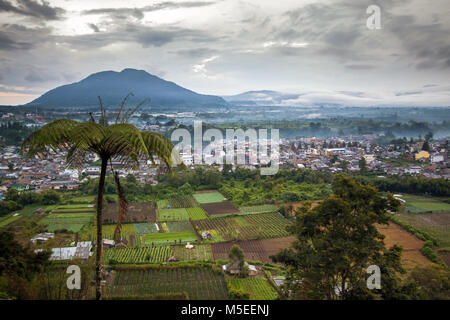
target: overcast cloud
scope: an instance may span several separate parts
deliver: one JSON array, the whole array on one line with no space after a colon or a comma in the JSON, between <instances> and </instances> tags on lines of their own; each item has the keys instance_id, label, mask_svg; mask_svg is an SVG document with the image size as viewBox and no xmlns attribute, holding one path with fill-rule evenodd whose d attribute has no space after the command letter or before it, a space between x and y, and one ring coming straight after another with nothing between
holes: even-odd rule
<instances>
[{"instance_id":1,"label":"overcast cloud","mask_svg":"<svg viewBox=\"0 0 450 320\"><path fill-rule=\"evenodd\" d=\"M380 0L376 1L328 0L319 1L296 0L136 1L48 0L0 0L0 104L17 104L29 102L44 92L57 86L77 81L95 72L128 68L142 69L200 93L220 95L231 95L251 90L273 90L298 94L296 98L282 101L278 104L340 103L350 105L417 105L421 106L450 105L450 3L446 0ZM373 4L380 6L382 29L370 30L366 27L367 7Z\"/></svg>"}]
</instances>

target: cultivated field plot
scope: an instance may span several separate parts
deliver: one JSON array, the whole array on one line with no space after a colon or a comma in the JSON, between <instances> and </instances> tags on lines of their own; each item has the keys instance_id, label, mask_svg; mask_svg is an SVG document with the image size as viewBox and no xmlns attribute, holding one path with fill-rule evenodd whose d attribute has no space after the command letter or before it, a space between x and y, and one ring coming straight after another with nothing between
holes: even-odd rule
<instances>
[{"instance_id":1,"label":"cultivated field plot","mask_svg":"<svg viewBox=\"0 0 450 320\"><path fill-rule=\"evenodd\" d=\"M109 263L114 260L117 263L122 263L126 264L133 263L158 263L167 262L168 258L174 254L169 246L155 246L153 247L139 247L131 248L115 249L111 249L105 250L104 255L105 263Z\"/></svg>"},{"instance_id":2,"label":"cultivated field plot","mask_svg":"<svg viewBox=\"0 0 450 320\"><path fill-rule=\"evenodd\" d=\"M438 240L440 247L445 248L445 247L450 249L450 213L434 213L412 214L408 214L399 214L397 217L401 220L409 224L417 229L424 231L435 237Z\"/></svg>"},{"instance_id":3,"label":"cultivated field plot","mask_svg":"<svg viewBox=\"0 0 450 320\"><path fill-rule=\"evenodd\" d=\"M197 240L197 237L194 231L187 231L185 232L179 232L163 233L145 234L145 244L148 245L173 244L189 242L193 242Z\"/></svg>"},{"instance_id":4,"label":"cultivated field plot","mask_svg":"<svg viewBox=\"0 0 450 320\"><path fill-rule=\"evenodd\" d=\"M200 220L207 219L208 217L208 216L204 210L200 207L196 207L198 208L187 208L186 210L191 220Z\"/></svg>"},{"instance_id":5,"label":"cultivated field plot","mask_svg":"<svg viewBox=\"0 0 450 320\"><path fill-rule=\"evenodd\" d=\"M145 202L143 203L130 203L128 207L128 214L124 221L122 222L126 223L145 222L152 223L156 222L156 206L154 202ZM119 203L112 203L107 205L103 213L102 219L103 223L116 223L118 218L119 210Z\"/></svg>"},{"instance_id":6,"label":"cultivated field plot","mask_svg":"<svg viewBox=\"0 0 450 320\"><path fill-rule=\"evenodd\" d=\"M108 298L124 296L130 296L146 294L151 295L164 295L184 292L188 294L190 300L196 300L202 299L213 300L224 300L228 299L228 290L223 275L215 272L210 268L167 268L134 270L119 270L116 275L112 285L105 287L105 297Z\"/></svg>"},{"instance_id":7,"label":"cultivated field plot","mask_svg":"<svg viewBox=\"0 0 450 320\"><path fill-rule=\"evenodd\" d=\"M159 221L187 221L189 220L189 216L185 208L179 208L175 209L160 209L159 212L159 216L158 214Z\"/></svg>"},{"instance_id":8,"label":"cultivated field plot","mask_svg":"<svg viewBox=\"0 0 450 320\"><path fill-rule=\"evenodd\" d=\"M387 248L389 248L396 244L403 247L402 256L402 264L405 269L411 269L417 266L425 266L432 263L432 262L422 255L421 251L420 251L423 245L423 241L422 241L398 225L394 223L390 223L389 225L376 225L379 232L385 236L384 242Z\"/></svg>"},{"instance_id":9,"label":"cultivated field plot","mask_svg":"<svg viewBox=\"0 0 450 320\"><path fill-rule=\"evenodd\" d=\"M0 221L0 227L2 227L6 226L15 221L23 217L20 215L14 216L12 215L6 218L2 218Z\"/></svg>"},{"instance_id":10,"label":"cultivated field plot","mask_svg":"<svg viewBox=\"0 0 450 320\"><path fill-rule=\"evenodd\" d=\"M267 213L271 213L278 212L278 207L274 205L257 205L255 206L250 206L240 207L241 212L244 214L250 214Z\"/></svg>"},{"instance_id":11,"label":"cultivated field plot","mask_svg":"<svg viewBox=\"0 0 450 320\"><path fill-rule=\"evenodd\" d=\"M201 206L205 212L209 215L234 214L236 214L240 212L241 211L230 202L228 201L222 201L224 202L209 203L201 204Z\"/></svg>"},{"instance_id":12,"label":"cultivated field plot","mask_svg":"<svg viewBox=\"0 0 450 320\"><path fill-rule=\"evenodd\" d=\"M193 225L198 228L201 232L206 231L210 232L212 236L211 242L220 242L236 240L248 240L285 237L289 235L286 228L290 222L277 213L268 213L266 214L257 214L234 217L219 218L195 221L192 221Z\"/></svg>"},{"instance_id":13,"label":"cultivated field plot","mask_svg":"<svg viewBox=\"0 0 450 320\"><path fill-rule=\"evenodd\" d=\"M412 213L429 213L433 212L437 213L442 212L450 212L450 204L448 203L442 202L439 198L425 197L414 195L402 195L400 198L406 201L404 211Z\"/></svg>"},{"instance_id":14,"label":"cultivated field plot","mask_svg":"<svg viewBox=\"0 0 450 320\"><path fill-rule=\"evenodd\" d=\"M114 230L115 232L116 225L103 225L102 228L102 233L104 238L107 239L114 239ZM133 224L122 224L121 227L121 235L125 237L127 237L130 235L135 235L135 231L134 226ZM91 235L96 238L96 226L93 226L91 230Z\"/></svg>"},{"instance_id":15,"label":"cultivated field plot","mask_svg":"<svg viewBox=\"0 0 450 320\"><path fill-rule=\"evenodd\" d=\"M66 230L70 232L77 232L81 230L85 225L93 221L94 214L90 213L52 213L38 222L42 225L47 225L47 231L52 232L60 230Z\"/></svg>"},{"instance_id":16,"label":"cultivated field plot","mask_svg":"<svg viewBox=\"0 0 450 320\"><path fill-rule=\"evenodd\" d=\"M201 245L196 245L191 249L186 249L185 246L172 246L173 255L180 261L188 261L186 260L193 261L191 260L200 261L213 261L213 256L210 244L203 244Z\"/></svg>"},{"instance_id":17,"label":"cultivated field plot","mask_svg":"<svg viewBox=\"0 0 450 320\"><path fill-rule=\"evenodd\" d=\"M159 209L178 208L191 208L198 207L198 203L196 201L193 196L181 196L179 197L175 197L158 201L157 204Z\"/></svg>"},{"instance_id":18,"label":"cultivated field plot","mask_svg":"<svg viewBox=\"0 0 450 320\"><path fill-rule=\"evenodd\" d=\"M161 227L155 223L139 223L137 224L133 224L133 227L136 234L145 234L156 233L161 232Z\"/></svg>"},{"instance_id":19,"label":"cultivated field plot","mask_svg":"<svg viewBox=\"0 0 450 320\"><path fill-rule=\"evenodd\" d=\"M228 255L231 248L234 243L243 249L246 260L266 262L270 263L274 262L270 258L271 255L275 255L282 249L289 248L295 238L291 237L280 238L259 240L254 240L233 242L217 243L211 244L212 253L215 260L227 260L229 259Z\"/></svg>"},{"instance_id":20,"label":"cultivated field plot","mask_svg":"<svg viewBox=\"0 0 450 320\"><path fill-rule=\"evenodd\" d=\"M169 232L177 232L194 231L193 228L193 227L189 221L169 221L165 223Z\"/></svg>"},{"instance_id":21,"label":"cultivated field plot","mask_svg":"<svg viewBox=\"0 0 450 320\"><path fill-rule=\"evenodd\" d=\"M69 205L59 206L53 209L52 213L58 214L71 213L94 213L96 212L95 208L91 207L86 206L88 205L83 205L77 204L79 205Z\"/></svg>"},{"instance_id":22,"label":"cultivated field plot","mask_svg":"<svg viewBox=\"0 0 450 320\"><path fill-rule=\"evenodd\" d=\"M220 193L216 191L204 191L202 192L198 192L193 195L196 201L200 204L210 203L221 202L225 200L224 196Z\"/></svg>"},{"instance_id":23,"label":"cultivated field plot","mask_svg":"<svg viewBox=\"0 0 450 320\"><path fill-rule=\"evenodd\" d=\"M277 292L273 288L265 279L261 278L230 278L229 280L232 288L235 289L242 290L245 292L249 293L250 300L275 300L278 296Z\"/></svg>"}]
</instances>

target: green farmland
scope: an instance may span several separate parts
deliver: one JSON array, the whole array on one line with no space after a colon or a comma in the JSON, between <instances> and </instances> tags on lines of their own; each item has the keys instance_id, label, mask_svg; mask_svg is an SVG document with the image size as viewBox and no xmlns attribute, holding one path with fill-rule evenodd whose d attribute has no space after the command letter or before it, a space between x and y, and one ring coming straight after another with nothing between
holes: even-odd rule
<instances>
[{"instance_id":1,"label":"green farmland","mask_svg":"<svg viewBox=\"0 0 450 320\"><path fill-rule=\"evenodd\" d=\"M193 242L197 240L197 237L194 231L187 231L185 232L180 232L162 233L146 234L145 237L145 242L147 245L156 244L160 244L169 243L171 244L183 242Z\"/></svg>"},{"instance_id":2,"label":"green farmland","mask_svg":"<svg viewBox=\"0 0 450 320\"><path fill-rule=\"evenodd\" d=\"M212 203L221 202L225 200L224 196L221 193L217 192L208 192L204 193L197 193L193 195L193 196L197 202L201 204Z\"/></svg>"}]
</instances>

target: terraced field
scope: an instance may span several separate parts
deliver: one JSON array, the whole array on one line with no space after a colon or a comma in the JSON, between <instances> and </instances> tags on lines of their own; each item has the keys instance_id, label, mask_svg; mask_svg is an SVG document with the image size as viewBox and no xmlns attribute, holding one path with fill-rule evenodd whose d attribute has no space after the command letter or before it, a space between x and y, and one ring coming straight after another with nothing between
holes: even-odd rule
<instances>
[{"instance_id":1,"label":"terraced field","mask_svg":"<svg viewBox=\"0 0 450 320\"><path fill-rule=\"evenodd\" d=\"M90 213L52 213L38 222L42 225L47 225L46 230L50 232L65 230L72 232L77 232L81 230L85 225L93 221L94 214Z\"/></svg>"},{"instance_id":2,"label":"terraced field","mask_svg":"<svg viewBox=\"0 0 450 320\"><path fill-rule=\"evenodd\" d=\"M185 208L178 208L176 209L161 209L160 208L158 217L159 221L166 221L164 222L171 221L185 221L189 220L189 215Z\"/></svg>"},{"instance_id":3,"label":"terraced field","mask_svg":"<svg viewBox=\"0 0 450 320\"><path fill-rule=\"evenodd\" d=\"M234 217L219 218L195 221L192 222L194 226L198 228L201 232L206 231L210 232L212 236L211 242L219 242L237 240L248 240L284 237L289 235L286 229L289 223L288 221L280 215L275 213L268 213L266 214L257 214Z\"/></svg>"},{"instance_id":4,"label":"terraced field","mask_svg":"<svg viewBox=\"0 0 450 320\"><path fill-rule=\"evenodd\" d=\"M191 220L198 220L207 219L208 217L208 216L204 210L200 207L196 207L198 208L187 208L186 210Z\"/></svg>"},{"instance_id":5,"label":"terraced field","mask_svg":"<svg viewBox=\"0 0 450 320\"><path fill-rule=\"evenodd\" d=\"M221 202L225 200L224 196L220 193L216 191L211 191L213 192L207 192L195 193L193 196L198 203L200 204L213 203L217 202Z\"/></svg>"},{"instance_id":6,"label":"terraced field","mask_svg":"<svg viewBox=\"0 0 450 320\"><path fill-rule=\"evenodd\" d=\"M191 249L187 249L183 246L178 245L176 246L172 246L173 254L179 261L189 260L202 261L214 261L211 247L208 243L204 245L196 245Z\"/></svg>"},{"instance_id":7,"label":"terraced field","mask_svg":"<svg viewBox=\"0 0 450 320\"><path fill-rule=\"evenodd\" d=\"M278 296L277 292L273 288L265 279L261 278L231 278L228 280L230 284L233 289L243 290L245 292L249 293L250 297L250 300L275 300Z\"/></svg>"},{"instance_id":8,"label":"terraced field","mask_svg":"<svg viewBox=\"0 0 450 320\"><path fill-rule=\"evenodd\" d=\"M156 204L153 202L145 202L141 203L130 203L128 207L128 213L126 217L123 222L126 223L147 222L148 223L156 222ZM113 224L117 222L119 211L118 203L112 203L107 205L104 211L102 218L104 224Z\"/></svg>"},{"instance_id":9,"label":"terraced field","mask_svg":"<svg viewBox=\"0 0 450 320\"><path fill-rule=\"evenodd\" d=\"M240 207L241 212L244 214L249 214L268 213L273 213L278 211L278 207L275 205L257 205L255 206L248 206Z\"/></svg>"},{"instance_id":10,"label":"terraced field","mask_svg":"<svg viewBox=\"0 0 450 320\"><path fill-rule=\"evenodd\" d=\"M156 233L160 232L161 228L159 225L158 227L156 223L139 223L137 224L133 224L133 227L136 234L143 234Z\"/></svg>"},{"instance_id":11,"label":"terraced field","mask_svg":"<svg viewBox=\"0 0 450 320\"><path fill-rule=\"evenodd\" d=\"M104 294L105 298L116 298L124 296L129 297L146 294L149 295L164 295L184 292L188 294L189 298L195 300L201 299L214 300L224 300L228 299L228 292L226 283L223 274L215 272L209 267L203 268L170 268L148 269L126 270L119 270L115 276L113 284L105 287Z\"/></svg>"},{"instance_id":12,"label":"terraced field","mask_svg":"<svg viewBox=\"0 0 450 320\"><path fill-rule=\"evenodd\" d=\"M149 245L156 244L154 245L165 244L172 244L189 242L193 242L197 240L197 237L194 231L187 231L185 232L179 232L163 233L145 234L145 244Z\"/></svg>"},{"instance_id":13,"label":"terraced field","mask_svg":"<svg viewBox=\"0 0 450 320\"><path fill-rule=\"evenodd\" d=\"M111 249L105 250L104 254L104 258L106 263L111 263L113 260L117 263L123 263L127 264L136 263L158 263L167 262L168 258L174 254L169 246L155 246L153 247L141 247L117 249Z\"/></svg>"}]
</instances>

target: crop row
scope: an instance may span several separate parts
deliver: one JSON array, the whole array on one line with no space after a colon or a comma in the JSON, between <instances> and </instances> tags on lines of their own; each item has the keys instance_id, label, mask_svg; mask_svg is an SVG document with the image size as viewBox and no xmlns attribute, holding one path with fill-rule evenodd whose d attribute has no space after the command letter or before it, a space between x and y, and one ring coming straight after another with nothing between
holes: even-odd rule
<instances>
[{"instance_id":1,"label":"crop row","mask_svg":"<svg viewBox=\"0 0 450 320\"><path fill-rule=\"evenodd\" d=\"M118 263L157 263L166 262L169 257L173 254L170 246L156 246L154 247L141 247L118 249L110 249L106 250L104 254L105 260L109 262L114 261Z\"/></svg>"},{"instance_id":2,"label":"crop row","mask_svg":"<svg viewBox=\"0 0 450 320\"><path fill-rule=\"evenodd\" d=\"M113 296L130 296L142 294L167 294L185 292L188 294L190 299L202 299L223 300L228 298L228 292L226 284L222 275L214 272L211 268L165 268L160 269L136 270L122 270L118 271L112 285L105 288L105 294Z\"/></svg>"}]
</instances>

